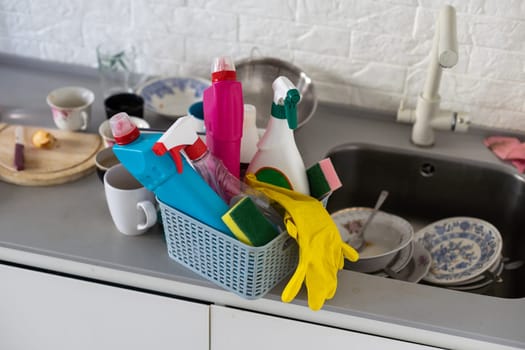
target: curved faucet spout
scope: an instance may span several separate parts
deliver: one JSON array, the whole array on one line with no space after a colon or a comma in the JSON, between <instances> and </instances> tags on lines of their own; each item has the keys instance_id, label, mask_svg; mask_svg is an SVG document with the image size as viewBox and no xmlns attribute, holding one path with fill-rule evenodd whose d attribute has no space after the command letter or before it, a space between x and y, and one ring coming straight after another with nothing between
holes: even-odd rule
<instances>
[{"instance_id":1,"label":"curved faucet spout","mask_svg":"<svg viewBox=\"0 0 525 350\"><path fill-rule=\"evenodd\" d=\"M430 100L439 99L439 94L438 94L442 72L442 68L451 68L457 64L458 58L457 32L456 27L456 17L454 8L449 5L445 5L441 11L437 21L430 58L430 64L428 68L427 75L423 92L423 98Z\"/></svg>"},{"instance_id":2,"label":"curved faucet spout","mask_svg":"<svg viewBox=\"0 0 525 350\"><path fill-rule=\"evenodd\" d=\"M438 53L438 57L439 63L442 68L450 68L456 65L458 61L458 45L457 40L456 17L455 8L449 5L445 5L442 9L438 21L439 26L435 36L439 38Z\"/></svg>"},{"instance_id":3,"label":"curved faucet spout","mask_svg":"<svg viewBox=\"0 0 525 350\"><path fill-rule=\"evenodd\" d=\"M411 139L413 143L419 146L432 146L434 142L433 120L439 112L440 98L439 93L439 89L441 78L443 68L451 68L457 64L458 60L458 50L455 8L449 5L445 5L441 10L437 21L430 56L430 61L424 86L422 92L418 97ZM403 120L407 112L401 107L398 113L398 120Z\"/></svg>"}]
</instances>

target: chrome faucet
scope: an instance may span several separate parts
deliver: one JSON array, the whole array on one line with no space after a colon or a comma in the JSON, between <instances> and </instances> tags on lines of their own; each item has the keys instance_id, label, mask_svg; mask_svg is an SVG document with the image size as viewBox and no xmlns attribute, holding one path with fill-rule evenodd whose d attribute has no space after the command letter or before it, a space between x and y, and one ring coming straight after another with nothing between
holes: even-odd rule
<instances>
[{"instance_id":1,"label":"chrome faucet","mask_svg":"<svg viewBox=\"0 0 525 350\"><path fill-rule=\"evenodd\" d=\"M411 139L414 144L420 146L433 146L435 138L433 129L444 129L456 131L465 131L468 129L469 121L465 115L450 111L440 111L440 97L438 92L443 68L452 68L457 64L458 58L458 51L455 8L449 5L445 5L441 10L436 23L436 29L434 35L430 61L423 91L418 97L416 109L404 109L404 101L401 101L400 107L397 114L397 121L413 123Z\"/></svg>"}]
</instances>

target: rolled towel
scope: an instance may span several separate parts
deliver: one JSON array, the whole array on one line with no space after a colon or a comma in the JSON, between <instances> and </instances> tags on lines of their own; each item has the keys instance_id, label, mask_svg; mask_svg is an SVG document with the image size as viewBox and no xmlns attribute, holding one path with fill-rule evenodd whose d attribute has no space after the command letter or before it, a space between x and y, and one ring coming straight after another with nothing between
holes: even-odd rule
<instances>
[{"instance_id":1,"label":"rolled towel","mask_svg":"<svg viewBox=\"0 0 525 350\"><path fill-rule=\"evenodd\" d=\"M503 160L507 160L511 162L517 169L522 174L525 170L525 143L521 143L518 138L512 137L492 136L484 139L484 144L498 157Z\"/></svg>"}]
</instances>

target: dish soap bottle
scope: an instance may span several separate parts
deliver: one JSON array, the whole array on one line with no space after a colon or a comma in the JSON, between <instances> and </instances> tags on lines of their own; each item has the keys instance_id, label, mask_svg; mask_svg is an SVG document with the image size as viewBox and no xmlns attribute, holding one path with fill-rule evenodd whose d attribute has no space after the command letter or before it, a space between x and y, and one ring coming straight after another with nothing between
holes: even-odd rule
<instances>
[{"instance_id":1,"label":"dish soap bottle","mask_svg":"<svg viewBox=\"0 0 525 350\"><path fill-rule=\"evenodd\" d=\"M230 56L216 58L213 63L212 68L212 85L204 90L203 97L204 119L206 131L206 143L213 155L222 160L227 169L236 177L240 178L240 152L243 124L243 113L244 107L241 83L236 80L236 75L235 66Z\"/></svg>"},{"instance_id":2,"label":"dish soap bottle","mask_svg":"<svg viewBox=\"0 0 525 350\"><path fill-rule=\"evenodd\" d=\"M259 181L266 182L309 195L309 185L303 160L295 142L293 131L297 126L297 113L296 106L301 97L293 83L286 77L280 76L271 84L274 91L274 99L271 108L271 116L264 134L258 144L258 150L247 169L247 173L253 173Z\"/></svg>"}]
</instances>

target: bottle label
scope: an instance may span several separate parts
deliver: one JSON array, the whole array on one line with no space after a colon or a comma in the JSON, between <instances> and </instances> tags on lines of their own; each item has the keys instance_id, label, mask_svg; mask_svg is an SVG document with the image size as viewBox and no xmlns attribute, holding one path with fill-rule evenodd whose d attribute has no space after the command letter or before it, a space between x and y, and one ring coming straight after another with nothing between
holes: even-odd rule
<instances>
[{"instance_id":1,"label":"bottle label","mask_svg":"<svg viewBox=\"0 0 525 350\"><path fill-rule=\"evenodd\" d=\"M271 184L291 190L293 189L291 182L288 178L283 172L278 169L271 167L264 167L255 172L255 176L259 181Z\"/></svg>"}]
</instances>

